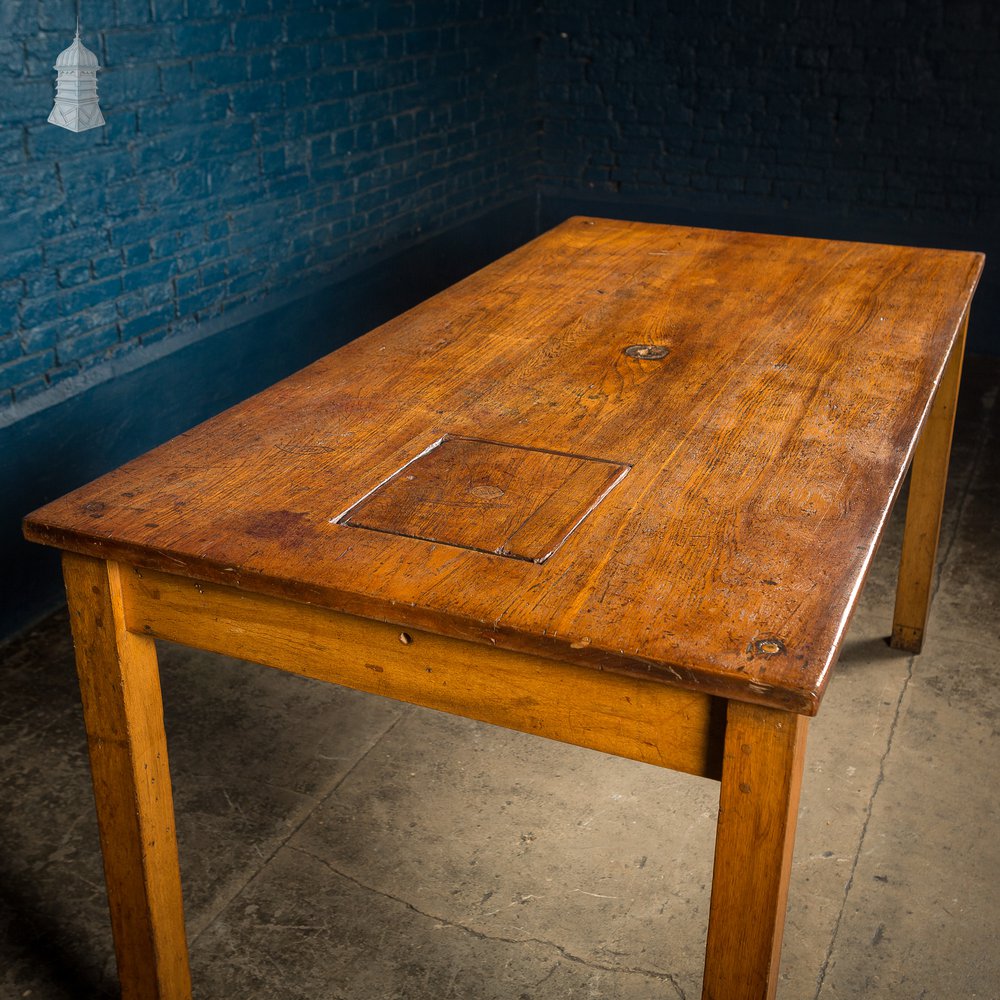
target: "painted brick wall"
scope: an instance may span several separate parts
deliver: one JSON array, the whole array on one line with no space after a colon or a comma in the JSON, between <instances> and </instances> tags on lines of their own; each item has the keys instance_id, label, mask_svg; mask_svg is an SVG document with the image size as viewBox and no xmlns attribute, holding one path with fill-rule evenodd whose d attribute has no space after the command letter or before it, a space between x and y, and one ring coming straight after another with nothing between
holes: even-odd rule
<instances>
[{"instance_id":1,"label":"painted brick wall","mask_svg":"<svg viewBox=\"0 0 1000 1000\"><path fill-rule=\"evenodd\" d=\"M73 40L75 0L4 0L0 5L0 408L53 390L60 382L156 341L184 335L255 300L267 301L318 280L366 254L405 245L529 190L536 168L534 25L527 0L383 0L367 3L326 0L84 0L82 40L102 61L98 87L108 127L78 134L45 124L52 103L55 56Z\"/></svg>"},{"instance_id":2,"label":"painted brick wall","mask_svg":"<svg viewBox=\"0 0 1000 1000\"><path fill-rule=\"evenodd\" d=\"M545 0L540 65L543 191L654 199L688 207L758 213L772 222L783 214L822 219L863 219L869 232L875 222L930 227L931 232L982 234L993 247L1000 213L1000 5L986 0L790 0L604 3L600 0Z\"/></svg>"},{"instance_id":3,"label":"painted brick wall","mask_svg":"<svg viewBox=\"0 0 1000 1000\"><path fill-rule=\"evenodd\" d=\"M819 5L796 0L669 2L665 0L540 0L85 0L84 41L99 54L106 128L78 135L45 124L53 93L52 62L72 38L75 0L0 1L0 419L76 386L65 379L99 374L110 359L138 361L143 345L169 346L335 274L370 253L408 245L535 189L541 176L542 221L552 221L575 196L604 198L610 210L627 215L629 200L680 206L715 225L731 211L737 225L756 212L757 228L780 230L789 217L817 219L817 230L854 236L901 242L952 233L954 243L992 251L1000 234L1000 8L981 0L835 0ZM1000 308L988 271L973 319Z\"/></svg>"}]
</instances>

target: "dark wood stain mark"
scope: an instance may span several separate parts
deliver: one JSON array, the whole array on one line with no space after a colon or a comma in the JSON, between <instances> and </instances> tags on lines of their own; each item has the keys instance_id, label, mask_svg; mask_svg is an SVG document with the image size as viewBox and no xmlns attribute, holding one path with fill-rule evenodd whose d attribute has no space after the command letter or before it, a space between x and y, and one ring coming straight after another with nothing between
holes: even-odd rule
<instances>
[{"instance_id":1,"label":"dark wood stain mark","mask_svg":"<svg viewBox=\"0 0 1000 1000\"><path fill-rule=\"evenodd\" d=\"M268 540L282 539L286 541L291 537L301 533L306 515L304 513L279 510L258 515L247 522L243 530L249 536L257 539Z\"/></svg>"}]
</instances>

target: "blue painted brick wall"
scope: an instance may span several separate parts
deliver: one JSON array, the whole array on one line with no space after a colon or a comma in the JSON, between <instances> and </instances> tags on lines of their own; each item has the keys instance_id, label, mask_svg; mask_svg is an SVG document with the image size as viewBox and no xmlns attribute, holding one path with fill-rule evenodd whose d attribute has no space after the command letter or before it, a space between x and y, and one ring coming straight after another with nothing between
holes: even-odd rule
<instances>
[{"instance_id":1,"label":"blue painted brick wall","mask_svg":"<svg viewBox=\"0 0 1000 1000\"><path fill-rule=\"evenodd\" d=\"M75 0L4 0L0 5L0 406L48 392L61 383L148 344L167 342L321 279L369 253L417 241L540 186L543 206L554 197L601 197L617 209L630 199L671 205L780 230L785 216L807 217L855 236L901 242L950 233L966 245L992 251L1000 225L1000 8L983 0L862 0L669 3L665 0L540 0L86 0L84 40L101 58L100 88L108 127L77 135L44 123L54 95L52 62L72 38ZM997 312L1000 291L983 285L977 315Z\"/></svg>"},{"instance_id":2,"label":"blue painted brick wall","mask_svg":"<svg viewBox=\"0 0 1000 1000\"><path fill-rule=\"evenodd\" d=\"M405 245L528 191L536 170L534 20L528 0L385 0L364 4L323 0L86 0L82 39L100 58L99 92L108 127L78 134L45 124L53 100L55 56L73 40L75 0L4 0L0 5L0 406L47 392L64 380L148 344L184 334L239 307L305 286L372 251Z\"/></svg>"},{"instance_id":3,"label":"blue painted brick wall","mask_svg":"<svg viewBox=\"0 0 1000 1000\"><path fill-rule=\"evenodd\" d=\"M826 220L841 218L881 224L883 230L967 233L984 248L994 246L1000 215L1000 5L986 0L769 0L765 2L632 0L617 5L594 0L544 0L539 72L543 191L643 198L699 209L755 213L773 226L784 213Z\"/></svg>"}]
</instances>

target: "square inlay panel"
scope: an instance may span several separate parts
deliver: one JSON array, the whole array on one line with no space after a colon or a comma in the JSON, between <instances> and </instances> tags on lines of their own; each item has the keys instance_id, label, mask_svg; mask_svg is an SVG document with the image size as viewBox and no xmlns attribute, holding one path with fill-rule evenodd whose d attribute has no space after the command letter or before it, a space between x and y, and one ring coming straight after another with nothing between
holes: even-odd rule
<instances>
[{"instance_id":1,"label":"square inlay panel","mask_svg":"<svg viewBox=\"0 0 1000 1000\"><path fill-rule=\"evenodd\" d=\"M335 523L381 531L539 563L544 562L629 471L626 463L446 435L345 512Z\"/></svg>"}]
</instances>

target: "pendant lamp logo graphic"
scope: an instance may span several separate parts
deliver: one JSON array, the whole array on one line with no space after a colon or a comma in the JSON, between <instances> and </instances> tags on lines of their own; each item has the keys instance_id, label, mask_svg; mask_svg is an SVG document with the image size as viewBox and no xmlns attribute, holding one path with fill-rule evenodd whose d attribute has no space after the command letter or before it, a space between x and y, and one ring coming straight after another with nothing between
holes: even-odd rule
<instances>
[{"instance_id":1,"label":"pendant lamp logo graphic","mask_svg":"<svg viewBox=\"0 0 1000 1000\"><path fill-rule=\"evenodd\" d=\"M55 101L47 122L75 132L79 132L105 125L105 121L98 103L97 86L97 73L100 68L97 56L81 43L78 19L76 35L73 43L58 56L54 67L57 73Z\"/></svg>"}]
</instances>

